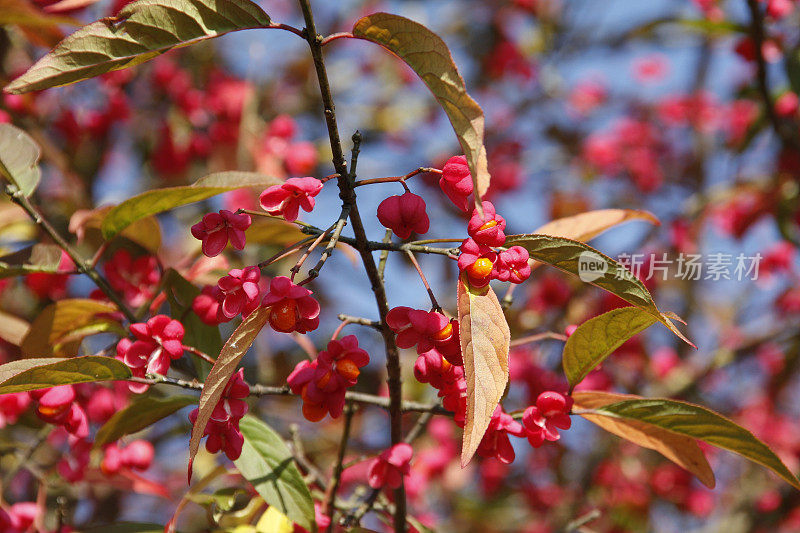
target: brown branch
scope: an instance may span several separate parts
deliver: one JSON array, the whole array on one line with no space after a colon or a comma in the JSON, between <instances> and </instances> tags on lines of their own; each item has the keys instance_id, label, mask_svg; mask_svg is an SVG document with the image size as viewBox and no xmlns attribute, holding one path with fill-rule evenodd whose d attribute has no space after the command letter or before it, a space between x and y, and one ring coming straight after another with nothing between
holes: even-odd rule
<instances>
[{"instance_id":1,"label":"brown branch","mask_svg":"<svg viewBox=\"0 0 800 533\"><path fill-rule=\"evenodd\" d=\"M355 237L355 247L359 252L372 288L378 309L381 325L381 331L384 341L390 400L389 411L392 444L400 443L402 436L402 389L400 359L393 332L385 321L389 309L384 286L375 263L362 221L358 210L352 176L348 173L338 129L333 100L325 64L322 54L322 38L317 33L309 0L298 0L302 11L306 27L305 32L312 56L320 90L331 149L333 166L339 176L337 180L343 208L349 208L349 216ZM401 485L395 492L395 501L394 526L397 533L406 532L406 503L404 487Z\"/></svg>"},{"instance_id":2,"label":"brown branch","mask_svg":"<svg viewBox=\"0 0 800 533\"><path fill-rule=\"evenodd\" d=\"M31 203L27 197L16 187L9 184L5 189L12 202L18 205L26 212L33 222L42 228L49 236L70 258L81 273L87 275L100 290L113 302L131 323L137 322L137 318L127 305L106 280L91 263L80 256L75 248L71 246Z\"/></svg>"},{"instance_id":3,"label":"brown branch","mask_svg":"<svg viewBox=\"0 0 800 533\"><path fill-rule=\"evenodd\" d=\"M800 150L800 142L794 130L778 116L774 106L767 70L767 62L763 53L763 47L765 40L764 18L758 0L747 0L750 16L750 36L753 42L757 71L756 77L758 86L758 91L764 105L767 117L773 129L784 144L795 150Z\"/></svg>"},{"instance_id":4,"label":"brown branch","mask_svg":"<svg viewBox=\"0 0 800 533\"><path fill-rule=\"evenodd\" d=\"M328 533L332 533L334 529L334 521L336 493L340 483L343 470L344 458L351 429L355 408L350 404L346 404L344 411L344 420L341 440L339 445L337 458L331 482L328 486L322 512L330 517L330 522L327 529Z\"/></svg>"},{"instance_id":5,"label":"brown branch","mask_svg":"<svg viewBox=\"0 0 800 533\"><path fill-rule=\"evenodd\" d=\"M137 377L130 377L127 381L152 385L169 385L191 390L202 391L204 385L196 380L187 380L152 374L145 378ZM455 414L443 407L438 403L424 403L413 401L402 401L399 408L402 413L412 412L427 413L451 417ZM346 400L356 403L374 406L389 410L391 406L390 398L360 392L348 391L345 396ZM300 397L293 394L288 386L275 386L256 384L250 384L250 396L258 397L265 396L283 396Z\"/></svg>"}]
</instances>

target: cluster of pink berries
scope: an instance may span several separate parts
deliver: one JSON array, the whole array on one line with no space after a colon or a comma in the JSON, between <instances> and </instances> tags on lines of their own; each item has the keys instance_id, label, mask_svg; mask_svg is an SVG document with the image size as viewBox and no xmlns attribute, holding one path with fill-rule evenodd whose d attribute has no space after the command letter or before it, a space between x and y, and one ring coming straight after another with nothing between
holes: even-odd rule
<instances>
[{"instance_id":1,"label":"cluster of pink berries","mask_svg":"<svg viewBox=\"0 0 800 533\"><path fill-rule=\"evenodd\" d=\"M306 419L313 422L321 421L328 413L333 418L339 417L344 409L346 390L355 385L360 374L360 369L369 362L369 354L359 347L357 338L351 334L340 339L334 339L329 342L326 350L320 352L314 361L305 360L299 363L288 377L287 382L293 393L301 396L303 400L302 412Z\"/></svg>"},{"instance_id":2,"label":"cluster of pink berries","mask_svg":"<svg viewBox=\"0 0 800 533\"><path fill-rule=\"evenodd\" d=\"M229 380L224 389L221 397L216 405L206 426L203 435L209 437L206 441L206 449L211 453L223 451L230 460L237 460L241 454L244 440L239 428L239 422L248 410L248 406L244 399L250 394L250 387L243 379L243 369L239 369ZM194 409L189 416L190 422L194 425L200 410Z\"/></svg>"},{"instance_id":3,"label":"cluster of pink berries","mask_svg":"<svg viewBox=\"0 0 800 533\"><path fill-rule=\"evenodd\" d=\"M128 394L126 384L121 382L109 388L92 384L62 385L34 391L4 395L0 399L0 421L2 425L13 424L30 406L34 406L36 416L41 420L54 426L56 430L49 433L48 440L55 448L65 445L67 450L56 465L56 470L67 481L76 482L85 478L90 461L90 455L93 445L90 434L90 424L102 425L127 404ZM100 468L101 472L107 476L121 474L130 476L132 471L146 471L152 463L154 452L152 444L143 440L134 440L125 445L110 443L104 447ZM0 525L4 524L2 515L0 515Z\"/></svg>"}]
</instances>

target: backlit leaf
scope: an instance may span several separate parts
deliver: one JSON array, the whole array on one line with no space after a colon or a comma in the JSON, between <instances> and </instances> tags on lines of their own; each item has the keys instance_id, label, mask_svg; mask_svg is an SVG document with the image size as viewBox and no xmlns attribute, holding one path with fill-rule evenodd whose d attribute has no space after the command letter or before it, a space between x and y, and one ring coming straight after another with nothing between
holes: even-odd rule
<instances>
[{"instance_id":1,"label":"backlit leaf","mask_svg":"<svg viewBox=\"0 0 800 533\"><path fill-rule=\"evenodd\" d=\"M129 405L116 413L98 430L94 444L97 448L113 442L126 435L133 434L174 413L182 408L197 402L197 398L192 396L180 395L163 398L144 396L138 397Z\"/></svg>"},{"instance_id":2,"label":"backlit leaf","mask_svg":"<svg viewBox=\"0 0 800 533\"><path fill-rule=\"evenodd\" d=\"M621 264L584 243L561 237L537 234L508 235L505 246L519 245L527 249L532 259L546 263L577 276L583 281L599 287L621 298L631 304L650 313L666 326L676 335L690 345L695 346L674 325L671 318L657 308L650 293L645 286L637 277Z\"/></svg>"},{"instance_id":3,"label":"backlit leaf","mask_svg":"<svg viewBox=\"0 0 800 533\"><path fill-rule=\"evenodd\" d=\"M31 273L57 273L62 256L62 252L59 246L48 244L36 244L13 253L0 257L0 278L10 277L23 275Z\"/></svg>"},{"instance_id":4,"label":"backlit leaf","mask_svg":"<svg viewBox=\"0 0 800 533\"><path fill-rule=\"evenodd\" d=\"M161 244L161 228L155 216L148 216L135 221L118 234L141 246L153 254L157 253ZM69 231L77 235L79 240L83 241L87 237L91 240L95 238L100 238L100 231L107 213L115 207L109 205L90 210L77 210L70 219Z\"/></svg>"},{"instance_id":5,"label":"backlit leaf","mask_svg":"<svg viewBox=\"0 0 800 533\"><path fill-rule=\"evenodd\" d=\"M265 324L269 316L270 309L261 307L251 313L236 329L223 347L221 352L205 380L203 389L199 402L199 409L196 421L193 426L190 440L188 474L191 481L193 460L198 450L206 425L230 378L236 370L239 362L246 353Z\"/></svg>"},{"instance_id":6,"label":"backlit leaf","mask_svg":"<svg viewBox=\"0 0 800 533\"><path fill-rule=\"evenodd\" d=\"M658 219L649 212L637 210L619 209L602 209L583 213L554 220L538 228L534 233L562 237L580 241L587 241L615 226L631 220L641 220L649 222L655 225L660 225Z\"/></svg>"},{"instance_id":7,"label":"backlit leaf","mask_svg":"<svg viewBox=\"0 0 800 533\"><path fill-rule=\"evenodd\" d=\"M309 490L295 464L291 453L281 437L265 423L247 414L240 422L240 429L244 438L244 443L241 456L234 463L242 476L250 482L265 501L293 521L308 530L313 528L315 514L313 501Z\"/></svg>"},{"instance_id":8,"label":"backlit leaf","mask_svg":"<svg viewBox=\"0 0 800 533\"><path fill-rule=\"evenodd\" d=\"M0 310L0 339L1 339L15 346L19 346L24 338L27 334L30 328L30 324L26 321L20 318Z\"/></svg>"},{"instance_id":9,"label":"backlit leaf","mask_svg":"<svg viewBox=\"0 0 800 533\"><path fill-rule=\"evenodd\" d=\"M126 5L116 16L103 19L85 26L63 40L49 53L36 62L30 69L4 89L15 94L65 85L97 76L108 72L138 65L176 47L219 36L232 31L264 27L270 24L270 18L254 3L248 0L140 0Z\"/></svg>"},{"instance_id":10,"label":"backlit leaf","mask_svg":"<svg viewBox=\"0 0 800 533\"><path fill-rule=\"evenodd\" d=\"M1 123L0 128L0 175L14 185L26 196L30 196L35 190L41 178L41 172L38 164L40 156L40 150L38 145L26 132L8 123Z\"/></svg>"},{"instance_id":11,"label":"backlit leaf","mask_svg":"<svg viewBox=\"0 0 800 533\"><path fill-rule=\"evenodd\" d=\"M102 231L105 239L110 240L134 222L148 216L154 215L174 208L203 200L222 193L246 187L258 187L265 188L276 184L283 183L281 179L255 173L230 171L212 174L201 179L191 185L157 189L145 192L127 200L111 209L106 216L102 225Z\"/></svg>"},{"instance_id":12,"label":"backlit leaf","mask_svg":"<svg viewBox=\"0 0 800 533\"><path fill-rule=\"evenodd\" d=\"M595 414L580 413L580 416L609 432L640 446L657 451L665 457L693 474L705 485L712 489L715 485L715 477L705 456L694 438L676 434L656 426L633 420L628 420ZM598 391L577 391L572 394L575 409L595 409L624 400L642 398L638 396Z\"/></svg>"},{"instance_id":13,"label":"backlit leaf","mask_svg":"<svg viewBox=\"0 0 800 533\"><path fill-rule=\"evenodd\" d=\"M96 356L87 356L60 360L48 359L30 359L11 362L0 366L0 379L4 378L13 372L11 376L0 382L0 394L6 394L48 388L53 386L104 381L117 381L126 380L131 377L130 369L122 362L110 357Z\"/></svg>"},{"instance_id":14,"label":"backlit leaf","mask_svg":"<svg viewBox=\"0 0 800 533\"><path fill-rule=\"evenodd\" d=\"M429 88L448 116L466 157L472 176L477 205L490 183L484 139L484 118L483 111L474 99L467 93L464 82L455 65L449 49L441 38L423 25L403 17L386 13L376 13L362 18L355 24L352 32L355 37L375 42L395 54L409 65Z\"/></svg>"},{"instance_id":15,"label":"backlit leaf","mask_svg":"<svg viewBox=\"0 0 800 533\"><path fill-rule=\"evenodd\" d=\"M89 335L105 331L115 331L120 328L119 321L109 315L116 312L117 308L114 304L97 300L85 299L66 299L53 303L48 306L39 314L31 325L30 330L20 345L23 355L27 357L39 357L57 355L62 353L61 346L71 341L78 340ZM74 355L74 353L67 353L63 355Z\"/></svg>"},{"instance_id":16,"label":"backlit leaf","mask_svg":"<svg viewBox=\"0 0 800 533\"><path fill-rule=\"evenodd\" d=\"M590 319L580 325L567 340L564 348L562 362L564 371L571 388L578 384L600 363L626 341L651 325L657 320L652 314L634 307L625 307L616 309Z\"/></svg>"},{"instance_id":17,"label":"backlit leaf","mask_svg":"<svg viewBox=\"0 0 800 533\"><path fill-rule=\"evenodd\" d=\"M495 294L489 286L479 289L472 287L459 277L457 294L459 329L465 376L467 384L467 404L466 421L463 436L461 460L462 467L467 465L476 451L481 441L496 407L503 395L508 381L508 357L510 345L510 331L501 306Z\"/></svg>"},{"instance_id":18,"label":"backlit leaf","mask_svg":"<svg viewBox=\"0 0 800 533\"><path fill-rule=\"evenodd\" d=\"M682 435L701 440L707 443L736 453L771 470L794 487L800 490L800 481L768 446L757 438L749 431L723 416L706 408L690 403L666 399L638 399L616 402L597 409L600 414L626 420L636 420Z\"/></svg>"}]
</instances>

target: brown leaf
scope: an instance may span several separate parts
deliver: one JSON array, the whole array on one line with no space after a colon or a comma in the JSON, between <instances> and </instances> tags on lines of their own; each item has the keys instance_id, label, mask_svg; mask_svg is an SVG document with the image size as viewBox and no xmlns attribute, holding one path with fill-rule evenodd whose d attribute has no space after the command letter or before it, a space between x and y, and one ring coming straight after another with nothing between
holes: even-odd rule
<instances>
[{"instance_id":1,"label":"brown leaf","mask_svg":"<svg viewBox=\"0 0 800 533\"><path fill-rule=\"evenodd\" d=\"M690 437L677 434L653 425L631 419L615 418L598 414L580 413L581 416L605 430L640 446L657 451L665 457L693 474L707 487L714 488L715 480L713 472L696 440ZM573 392L574 408L581 409L595 409L626 400L641 399L639 396L595 391Z\"/></svg>"},{"instance_id":2,"label":"brown leaf","mask_svg":"<svg viewBox=\"0 0 800 533\"><path fill-rule=\"evenodd\" d=\"M355 37L371 41L379 44L396 55L410 66L431 91L446 113L458 138L468 162L473 181L476 205L480 207L480 198L488 189L490 182L484 138L484 118L483 111L474 99L467 93L464 82L455 65L449 49L441 38L423 25L400 16L384 13L375 13L356 21L352 32Z\"/></svg>"},{"instance_id":3,"label":"brown leaf","mask_svg":"<svg viewBox=\"0 0 800 533\"><path fill-rule=\"evenodd\" d=\"M19 346L27 334L30 328L30 324L26 321L13 315L0 311L0 339L1 339L15 346Z\"/></svg>"},{"instance_id":4,"label":"brown leaf","mask_svg":"<svg viewBox=\"0 0 800 533\"><path fill-rule=\"evenodd\" d=\"M658 219L652 214L646 211L623 209L604 209L592 211L554 220L538 228L534 233L567 238L579 241L587 241L612 227L631 220L643 220L660 226Z\"/></svg>"},{"instance_id":5,"label":"brown leaf","mask_svg":"<svg viewBox=\"0 0 800 533\"><path fill-rule=\"evenodd\" d=\"M471 287L463 279L459 277L457 295L460 339L467 385L467 406L466 419L463 437L461 463L463 468L468 464L479 446L494 411L504 393L508 379L508 358L510 343L510 331L498 298L489 286L479 289Z\"/></svg>"},{"instance_id":6,"label":"brown leaf","mask_svg":"<svg viewBox=\"0 0 800 533\"><path fill-rule=\"evenodd\" d=\"M197 418L192 430L190 441L188 473L189 482L191 480L193 460L199 449L200 442L209 419L224 390L230 378L236 370L239 362L248 350L267 321L270 312L269 308L258 308L245 319L236 329L223 347L220 354L205 380L202 393L199 402L199 409Z\"/></svg>"}]
</instances>

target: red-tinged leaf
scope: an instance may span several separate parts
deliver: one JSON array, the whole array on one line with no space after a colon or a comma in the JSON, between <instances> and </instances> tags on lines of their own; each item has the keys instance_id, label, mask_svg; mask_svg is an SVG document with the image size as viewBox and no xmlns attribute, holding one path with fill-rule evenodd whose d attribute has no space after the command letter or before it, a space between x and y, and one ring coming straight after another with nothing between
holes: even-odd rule
<instances>
[{"instance_id":1,"label":"red-tinged leaf","mask_svg":"<svg viewBox=\"0 0 800 533\"><path fill-rule=\"evenodd\" d=\"M626 341L656 322L656 317L646 311L633 307L625 307L616 309L590 319L583 323L570 335L565 344L562 359L563 368L571 388L578 384L596 367Z\"/></svg>"},{"instance_id":2,"label":"red-tinged leaf","mask_svg":"<svg viewBox=\"0 0 800 533\"><path fill-rule=\"evenodd\" d=\"M245 319L236 329L223 347L220 354L204 382L204 386L199 402L199 407L197 419L192 429L189 452L188 478L191 482L193 460L198 451L205 428L216 405L221 397L222 393L230 378L236 370L239 363L254 341L256 337L266 323L270 312L268 308L258 308Z\"/></svg>"},{"instance_id":3,"label":"red-tinged leaf","mask_svg":"<svg viewBox=\"0 0 800 533\"><path fill-rule=\"evenodd\" d=\"M173 187L151 190L138 195L112 208L108 213L102 223L102 232L105 239L110 240L125 229L138 220L181 206L207 199L216 195L242 188L249 187L264 188L284 182L281 179L256 173L248 172L229 171L216 173L204 177L191 185Z\"/></svg>"},{"instance_id":4,"label":"red-tinged leaf","mask_svg":"<svg viewBox=\"0 0 800 533\"><path fill-rule=\"evenodd\" d=\"M707 487L715 488L715 477L705 456L695 439L684 435L679 435L656 426L635 420L623 419L596 414L580 413L582 417L605 430L640 446L656 451L665 457L693 474ZM642 399L638 396L597 391L580 391L573 393L574 409L593 410L624 400Z\"/></svg>"},{"instance_id":5,"label":"red-tinged leaf","mask_svg":"<svg viewBox=\"0 0 800 533\"><path fill-rule=\"evenodd\" d=\"M467 384L467 408L462 447L461 462L463 468L468 464L479 446L494 411L504 393L508 379L508 357L510 345L510 331L498 298L489 286L479 289L472 287L460 277L457 292L459 328L465 376Z\"/></svg>"},{"instance_id":6,"label":"red-tinged leaf","mask_svg":"<svg viewBox=\"0 0 800 533\"><path fill-rule=\"evenodd\" d=\"M646 211L622 209L602 209L583 213L554 220L540 227L532 233L549 235L567 238L579 241L587 241L613 227L631 220L641 220L657 225L661 224L653 214Z\"/></svg>"},{"instance_id":7,"label":"red-tinged leaf","mask_svg":"<svg viewBox=\"0 0 800 533\"><path fill-rule=\"evenodd\" d=\"M109 315L117 311L117 307L111 303L88 299L65 299L51 304L40 313L31 325L30 329L20 346L23 355L27 357L38 357L58 355L63 356L69 356L77 354L74 349L62 348L71 342L93 334L108 331L117 331L120 327L119 321Z\"/></svg>"},{"instance_id":8,"label":"red-tinged leaf","mask_svg":"<svg viewBox=\"0 0 800 533\"><path fill-rule=\"evenodd\" d=\"M124 381L131 377L130 369L122 362L110 357L96 356L86 356L67 359L28 359L11 362L0 366L0 394L22 392L47 388L59 385L66 385L105 381Z\"/></svg>"},{"instance_id":9,"label":"red-tinged leaf","mask_svg":"<svg viewBox=\"0 0 800 533\"><path fill-rule=\"evenodd\" d=\"M386 13L375 13L362 18L353 26L353 36L380 44L406 62L429 88L448 116L466 157L472 176L475 194L476 205L480 207L480 199L489 187L490 181L484 144L484 118L483 111L474 99L467 93L464 81L456 67L449 49L441 38L423 25L403 17Z\"/></svg>"}]
</instances>

